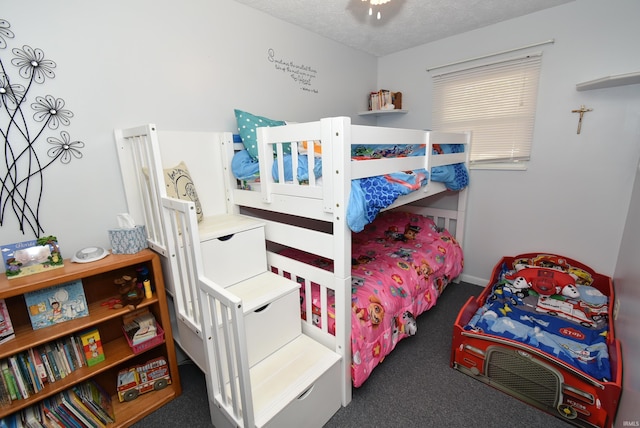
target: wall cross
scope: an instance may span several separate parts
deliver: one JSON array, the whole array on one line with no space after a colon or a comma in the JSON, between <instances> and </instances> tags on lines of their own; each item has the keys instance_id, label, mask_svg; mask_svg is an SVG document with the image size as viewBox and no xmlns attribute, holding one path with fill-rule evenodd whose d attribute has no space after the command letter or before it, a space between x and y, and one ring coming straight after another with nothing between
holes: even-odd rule
<instances>
[{"instance_id":1,"label":"wall cross","mask_svg":"<svg viewBox=\"0 0 640 428\"><path fill-rule=\"evenodd\" d=\"M591 108L586 108L585 105L581 105L579 109L572 110L572 113L579 113L579 119L578 123L577 134L580 134L583 117L584 113L589 112L594 110Z\"/></svg>"}]
</instances>

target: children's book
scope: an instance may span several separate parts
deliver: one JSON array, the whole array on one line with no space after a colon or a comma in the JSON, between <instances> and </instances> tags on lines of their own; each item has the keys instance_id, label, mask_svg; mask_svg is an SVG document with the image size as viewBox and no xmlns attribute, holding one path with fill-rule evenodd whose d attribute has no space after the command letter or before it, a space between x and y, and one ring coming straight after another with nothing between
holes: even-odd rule
<instances>
[{"instance_id":1,"label":"children's book","mask_svg":"<svg viewBox=\"0 0 640 428\"><path fill-rule=\"evenodd\" d=\"M9 366L8 359L3 359L0 363L0 368L4 377L9 390L10 396L12 400L16 400L20 398L16 381L12 371Z\"/></svg>"},{"instance_id":2,"label":"children's book","mask_svg":"<svg viewBox=\"0 0 640 428\"><path fill-rule=\"evenodd\" d=\"M94 329L88 330L84 332L79 335L82 343L84 352L88 366L92 366L96 364L105 360L105 357L98 329Z\"/></svg>"},{"instance_id":3,"label":"children's book","mask_svg":"<svg viewBox=\"0 0 640 428\"><path fill-rule=\"evenodd\" d=\"M88 316L88 307L81 280L77 280L66 283L24 294L33 329L35 330L81 317Z\"/></svg>"},{"instance_id":4,"label":"children's book","mask_svg":"<svg viewBox=\"0 0 640 428\"><path fill-rule=\"evenodd\" d=\"M104 390L98 383L93 380L90 380L84 383L75 385L73 389L83 402L98 418L102 423L107 424L113 423L115 420L111 395Z\"/></svg>"},{"instance_id":5,"label":"children's book","mask_svg":"<svg viewBox=\"0 0 640 428\"><path fill-rule=\"evenodd\" d=\"M6 303L4 299L0 299L0 344L8 341L15 338L15 334L10 317Z\"/></svg>"},{"instance_id":6,"label":"children's book","mask_svg":"<svg viewBox=\"0 0 640 428\"><path fill-rule=\"evenodd\" d=\"M64 263L56 237L50 236L45 238L0 246L0 250L4 263L5 273L8 279L16 278L41 272L51 269L63 267Z\"/></svg>"}]
</instances>

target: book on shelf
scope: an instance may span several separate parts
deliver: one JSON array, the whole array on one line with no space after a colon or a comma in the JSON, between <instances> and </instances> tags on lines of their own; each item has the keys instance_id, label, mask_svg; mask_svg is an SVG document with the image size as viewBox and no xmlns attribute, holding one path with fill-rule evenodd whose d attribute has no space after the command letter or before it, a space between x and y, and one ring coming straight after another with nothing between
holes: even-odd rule
<instances>
[{"instance_id":1,"label":"book on shelf","mask_svg":"<svg viewBox=\"0 0 640 428\"><path fill-rule=\"evenodd\" d=\"M98 383L93 380L88 381L74 386L73 389L76 394L83 402L104 425L115 422L115 417L113 411L113 406L111 397Z\"/></svg>"},{"instance_id":2,"label":"book on shelf","mask_svg":"<svg viewBox=\"0 0 640 428\"><path fill-rule=\"evenodd\" d=\"M20 365L26 380L27 380L29 390L31 393L35 393L39 392L42 388L39 382L39 379L35 372L35 369L32 362L29 357L28 352L23 352L17 355L19 359L18 361Z\"/></svg>"},{"instance_id":3,"label":"book on shelf","mask_svg":"<svg viewBox=\"0 0 640 428\"><path fill-rule=\"evenodd\" d=\"M0 363L0 369L2 370L2 374L5 379L12 400L17 400L22 397L20 397L16 380L11 369L10 370L8 359L3 359Z\"/></svg>"},{"instance_id":4,"label":"book on shelf","mask_svg":"<svg viewBox=\"0 0 640 428\"><path fill-rule=\"evenodd\" d=\"M58 366L58 364L53 347L50 343L44 345L45 352L47 356L47 360L48 360L50 364L56 380L60 380L60 379L64 378L64 374Z\"/></svg>"},{"instance_id":5,"label":"book on shelf","mask_svg":"<svg viewBox=\"0 0 640 428\"><path fill-rule=\"evenodd\" d=\"M64 405L61 394L56 394L52 400L52 407L57 416L64 422L66 428L88 428L83 424L82 424L72 412Z\"/></svg>"},{"instance_id":6,"label":"book on shelf","mask_svg":"<svg viewBox=\"0 0 640 428\"><path fill-rule=\"evenodd\" d=\"M29 397L30 395L27 388L26 382L23 377L20 370L17 357L15 355L8 357L10 368L15 379L18 388L18 392L20 396L19 398L25 399Z\"/></svg>"},{"instance_id":7,"label":"book on shelf","mask_svg":"<svg viewBox=\"0 0 640 428\"><path fill-rule=\"evenodd\" d=\"M0 406L6 406L11 404L13 400L11 396L11 394L8 381L5 379L4 375L0 375Z\"/></svg>"},{"instance_id":8,"label":"book on shelf","mask_svg":"<svg viewBox=\"0 0 640 428\"><path fill-rule=\"evenodd\" d=\"M86 360L88 366L92 366L105 360L105 356L99 332L97 328L93 328L79 334L79 337L83 346L84 353Z\"/></svg>"},{"instance_id":9,"label":"book on shelf","mask_svg":"<svg viewBox=\"0 0 640 428\"><path fill-rule=\"evenodd\" d=\"M35 369L36 374L40 384L43 385L48 382L48 375L41 356L40 352L36 349L30 348L28 352L29 353L29 357L32 362Z\"/></svg>"},{"instance_id":10,"label":"book on shelf","mask_svg":"<svg viewBox=\"0 0 640 428\"><path fill-rule=\"evenodd\" d=\"M77 280L24 294L25 300L33 329L35 330L82 317L88 316L88 307L84 291L81 280Z\"/></svg>"},{"instance_id":11,"label":"book on shelf","mask_svg":"<svg viewBox=\"0 0 640 428\"><path fill-rule=\"evenodd\" d=\"M85 406L72 389L70 390L66 390L60 393L62 397L62 404L81 421L81 423L90 428L101 428L106 426Z\"/></svg>"},{"instance_id":12,"label":"book on shelf","mask_svg":"<svg viewBox=\"0 0 640 428\"><path fill-rule=\"evenodd\" d=\"M59 371L62 378L66 377L71 371L69 366L66 360L66 357L63 350L61 340L56 340L52 345L54 357L58 366Z\"/></svg>"},{"instance_id":13,"label":"book on shelf","mask_svg":"<svg viewBox=\"0 0 640 428\"><path fill-rule=\"evenodd\" d=\"M14 330L6 303L4 299L0 299L0 344L7 342L12 339L15 338L15 334Z\"/></svg>"},{"instance_id":14,"label":"book on shelf","mask_svg":"<svg viewBox=\"0 0 640 428\"><path fill-rule=\"evenodd\" d=\"M47 355L46 349L43 345L37 349L38 354L39 353L47 374L47 379L49 383L54 383L57 379L55 373Z\"/></svg>"},{"instance_id":15,"label":"book on shelf","mask_svg":"<svg viewBox=\"0 0 640 428\"><path fill-rule=\"evenodd\" d=\"M70 336L70 344L72 349L75 356L76 364L77 362L78 367L82 367L87 365L85 356L83 351L83 347L80 338L77 336Z\"/></svg>"},{"instance_id":16,"label":"book on shelf","mask_svg":"<svg viewBox=\"0 0 640 428\"><path fill-rule=\"evenodd\" d=\"M21 413L22 420L24 421L24 426L28 428L44 428L42 417L40 410L40 406L31 406L22 410Z\"/></svg>"},{"instance_id":17,"label":"book on shelf","mask_svg":"<svg viewBox=\"0 0 640 428\"><path fill-rule=\"evenodd\" d=\"M51 403L51 398L44 399L41 405L42 411L47 421L43 424L47 427L54 428L66 428L65 424L58 414L56 414L55 409Z\"/></svg>"},{"instance_id":18,"label":"book on shelf","mask_svg":"<svg viewBox=\"0 0 640 428\"><path fill-rule=\"evenodd\" d=\"M378 90L380 91L370 93L368 103L368 108L370 111L381 110L385 110L402 109L402 92L394 92L384 89Z\"/></svg>"}]
</instances>

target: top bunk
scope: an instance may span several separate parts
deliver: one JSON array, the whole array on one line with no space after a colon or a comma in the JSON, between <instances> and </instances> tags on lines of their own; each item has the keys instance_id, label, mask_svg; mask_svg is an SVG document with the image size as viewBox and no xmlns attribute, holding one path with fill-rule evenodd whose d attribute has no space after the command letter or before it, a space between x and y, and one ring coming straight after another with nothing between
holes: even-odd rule
<instances>
[{"instance_id":1,"label":"top bunk","mask_svg":"<svg viewBox=\"0 0 640 428\"><path fill-rule=\"evenodd\" d=\"M381 210L390 209L447 191L461 191L468 185L469 133L452 133L407 129L353 125L349 117L334 117L312 122L256 128L257 141L252 147L227 133L223 139L223 160L227 198L233 205L281 213L328 222L341 222L345 217L351 231L358 232Z\"/></svg>"}]
</instances>

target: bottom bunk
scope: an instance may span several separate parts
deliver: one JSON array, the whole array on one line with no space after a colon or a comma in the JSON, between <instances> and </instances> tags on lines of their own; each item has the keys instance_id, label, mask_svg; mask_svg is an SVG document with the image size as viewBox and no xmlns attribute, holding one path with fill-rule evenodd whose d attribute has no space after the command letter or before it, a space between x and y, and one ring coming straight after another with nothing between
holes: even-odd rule
<instances>
[{"instance_id":1,"label":"bottom bunk","mask_svg":"<svg viewBox=\"0 0 640 428\"><path fill-rule=\"evenodd\" d=\"M470 298L460 311L455 323L451 357L451 366L462 372L574 425L584 427L609 427L613 424L621 392L622 368L620 343L615 337L612 308L615 298L612 280L577 261L551 254L530 253L512 257L505 257L495 265L490 283L477 298Z\"/></svg>"},{"instance_id":2,"label":"bottom bunk","mask_svg":"<svg viewBox=\"0 0 640 428\"><path fill-rule=\"evenodd\" d=\"M461 273L463 266L462 248L456 239L443 225L443 220L450 227L450 218L428 216L402 210L408 207L402 207L397 210L383 212L361 232L352 234L351 265L351 277L346 290L335 290L333 272L334 264L331 259L291 248L280 249L269 254L273 271L295 280L301 284L300 308L305 330L311 335L325 335L324 342L333 348L335 335L346 337L350 353L345 352L349 382L355 387L361 386L380 362L393 350L399 341L417 333L416 317L434 306L447 285Z\"/></svg>"}]
</instances>

